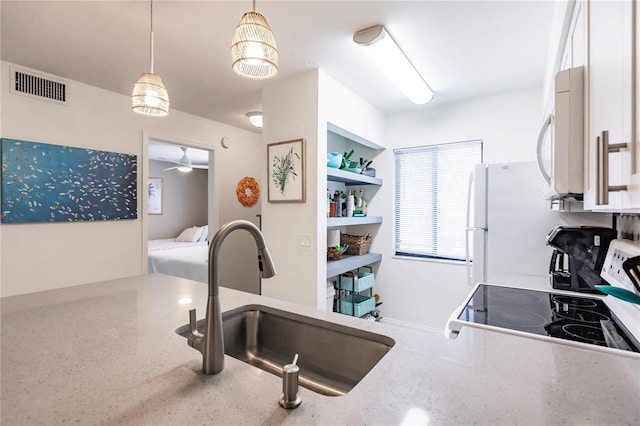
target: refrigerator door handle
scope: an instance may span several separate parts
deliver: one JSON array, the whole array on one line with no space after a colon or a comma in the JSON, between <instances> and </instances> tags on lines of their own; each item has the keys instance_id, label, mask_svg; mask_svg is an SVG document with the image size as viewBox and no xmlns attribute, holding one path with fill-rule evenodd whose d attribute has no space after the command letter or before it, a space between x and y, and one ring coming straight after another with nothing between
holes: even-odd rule
<instances>
[{"instance_id":1,"label":"refrigerator door handle","mask_svg":"<svg viewBox=\"0 0 640 426\"><path fill-rule=\"evenodd\" d=\"M471 231L472 233L472 228L467 227L465 230L465 260L467 280L467 284L470 285L472 284L472 268L470 254L470 246L469 235Z\"/></svg>"},{"instance_id":2,"label":"refrigerator door handle","mask_svg":"<svg viewBox=\"0 0 640 426\"><path fill-rule=\"evenodd\" d=\"M465 262L467 278L467 284L471 286L476 284L478 281L474 279L474 269L476 269L477 278L483 277L484 263L484 254L482 250L475 252L476 259L472 261L470 251L471 243L469 237L469 233L474 233L474 242L476 237L484 247L484 240L486 237L487 228L481 227L469 227L465 229Z\"/></svg>"},{"instance_id":3,"label":"refrigerator door handle","mask_svg":"<svg viewBox=\"0 0 640 426\"><path fill-rule=\"evenodd\" d=\"M467 279L468 284L471 284L472 274L470 252L470 243L469 234L472 230L471 225L471 205L472 193L474 181L474 175L472 171L469 175L468 186L467 198L466 203L466 217L465 240L465 263L466 267Z\"/></svg>"},{"instance_id":4,"label":"refrigerator door handle","mask_svg":"<svg viewBox=\"0 0 640 426\"><path fill-rule=\"evenodd\" d=\"M469 230L471 226L471 200L473 188L474 180L473 176L473 172L472 171L469 175L468 186L467 198L466 203L466 229Z\"/></svg>"},{"instance_id":5,"label":"refrigerator door handle","mask_svg":"<svg viewBox=\"0 0 640 426\"><path fill-rule=\"evenodd\" d=\"M474 187L475 181L473 172L471 172L469 177L467 197L466 216L465 239L465 262L468 285L474 285L473 276L472 263L470 249L470 241L469 234L474 231L485 231L488 229L484 227L474 227L471 223L471 205L472 195L475 189Z\"/></svg>"}]
</instances>

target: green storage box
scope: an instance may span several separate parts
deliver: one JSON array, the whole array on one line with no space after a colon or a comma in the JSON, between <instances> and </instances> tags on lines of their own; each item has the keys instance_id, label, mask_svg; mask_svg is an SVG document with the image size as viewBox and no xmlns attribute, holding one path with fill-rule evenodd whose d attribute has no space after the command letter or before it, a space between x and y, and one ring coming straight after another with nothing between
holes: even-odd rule
<instances>
[{"instance_id":1,"label":"green storage box","mask_svg":"<svg viewBox=\"0 0 640 426\"><path fill-rule=\"evenodd\" d=\"M356 292L360 292L373 287L375 284L375 280L373 272L362 272L358 271L354 273L349 273L340 275L338 283L338 287L344 290L348 290Z\"/></svg>"},{"instance_id":2,"label":"green storage box","mask_svg":"<svg viewBox=\"0 0 640 426\"><path fill-rule=\"evenodd\" d=\"M339 312L345 314L360 317L374 310L375 308L375 301L374 297L363 296L358 294L353 294L346 296L339 299Z\"/></svg>"}]
</instances>

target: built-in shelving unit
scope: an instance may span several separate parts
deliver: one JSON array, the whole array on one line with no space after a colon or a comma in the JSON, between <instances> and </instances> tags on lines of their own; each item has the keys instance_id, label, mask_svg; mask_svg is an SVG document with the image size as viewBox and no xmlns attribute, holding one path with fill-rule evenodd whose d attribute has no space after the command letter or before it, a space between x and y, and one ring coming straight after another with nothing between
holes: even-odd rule
<instances>
[{"instance_id":1,"label":"built-in shelving unit","mask_svg":"<svg viewBox=\"0 0 640 426\"><path fill-rule=\"evenodd\" d=\"M348 272L357 270L362 267L369 266L382 260L382 254L369 252L363 255L343 255L340 260L328 260L326 264L327 278L336 277ZM327 167L327 181L349 186L364 185L383 186L383 179L347 171L340 169ZM346 139L357 152L364 151L364 156L371 155L372 159L383 147L332 124L327 122L327 131ZM326 217L326 224L327 228L347 227L361 225L381 224L384 219L380 216L364 216L360 217ZM344 301L344 298L350 298L347 303L359 304L361 300L365 300L364 304L358 306L364 308L367 312L356 314L357 309L352 310L353 315L360 316L370 312L369 303L372 311L376 305L370 301L374 300L371 288L367 288L369 295L364 297L359 295L361 290L350 290L338 300L337 305ZM348 314L349 310L337 310ZM337 190L344 189L340 184ZM345 292L344 287L340 292Z\"/></svg>"}]
</instances>

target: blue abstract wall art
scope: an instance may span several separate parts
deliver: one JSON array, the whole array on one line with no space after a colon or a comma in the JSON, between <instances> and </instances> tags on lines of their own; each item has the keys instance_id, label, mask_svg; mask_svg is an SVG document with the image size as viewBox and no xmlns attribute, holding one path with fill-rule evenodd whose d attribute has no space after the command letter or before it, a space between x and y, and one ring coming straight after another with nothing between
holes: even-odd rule
<instances>
[{"instance_id":1,"label":"blue abstract wall art","mask_svg":"<svg viewBox=\"0 0 640 426\"><path fill-rule=\"evenodd\" d=\"M2 182L1 219L2 223L91 221L130 219L137 219L137 157L133 155L10 139L1 139L2 163Z\"/></svg>"}]
</instances>

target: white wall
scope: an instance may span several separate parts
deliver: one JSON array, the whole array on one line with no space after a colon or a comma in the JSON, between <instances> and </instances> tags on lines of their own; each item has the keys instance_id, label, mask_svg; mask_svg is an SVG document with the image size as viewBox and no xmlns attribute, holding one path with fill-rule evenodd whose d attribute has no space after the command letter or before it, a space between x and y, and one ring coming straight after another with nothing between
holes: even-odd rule
<instances>
[{"instance_id":1,"label":"white wall","mask_svg":"<svg viewBox=\"0 0 640 426\"><path fill-rule=\"evenodd\" d=\"M322 133L326 138L326 122L329 122L358 136L384 147L385 125L385 115L377 109L352 92L346 87L321 70L319 70L319 120L322 125ZM325 152L323 152L323 161Z\"/></svg>"},{"instance_id":2,"label":"white wall","mask_svg":"<svg viewBox=\"0 0 640 426\"><path fill-rule=\"evenodd\" d=\"M538 88L502 94L430 108L426 108L388 116L385 140L387 148L391 149L406 147L479 139L484 141L484 162L530 161L535 159L537 136L542 123L542 93Z\"/></svg>"},{"instance_id":3,"label":"white wall","mask_svg":"<svg viewBox=\"0 0 640 426\"><path fill-rule=\"evenodd\" d=\"M163 183L162 194L162 214L148 215L148 236L149 240L155 239L176 238L185 228L193 226L202 226L207 224L207 201L208 171L203 169L194 169L187 173L180 172L175 169L165 171L165 169L176 165L172 163L150 160L148 173L150 177L161 178Z\"/></svg>"},{"instance_id":4,"label":"white wall","mask_svg":"<svg viewBox=\"0 0 640 426\"><path fill-rule=\"evenodd\" d=\"M315 278L318 273L317 252L315 248L317 241L317 194L319 166L318 161L319 140L318 135L318 71L314 70L283 79L277 79L264 85L262 93L263 116L264 120L262 153L265 165L267 164L266 149L267 144L303 138L305 142L306 156L305 172L306 178L306 203L268 203L266 194L269 177L265 166L262 176L262 184L265 194L262 198L263 232L277 271L277 275L262 282L262 291L264 295L311 306L318 306L318 295ZM313 237L310 249L300 248L299 239L301 234L308 234Z\"/></svg>"},{"instance_id":5,"label":"white wall","mask_svg":"<svg viewBox=\"0 0 640 426\"><path fill-rule=\"evenodd\" d=\"M459 264L419 260L410 260L393 257L393 188L394 176L393 149L475 139L482 139L484 143L484 162L526 161L535 159L535 146L541 119L541 90L531 89L435 107L428 107L410 112L388 116L385 139L386 150L376 158L378 176L383 178L385 183L376 196L388 201L383 214L384 221L371 247L371 251L383 253L383 260L377 272L375 291L380 294L384 303L381 307L382 314L387 319L414 324L426 328L443 329L450 313L464 300L470 289L466 283L464 266Z\"/></svg>"},{"instance_id":6,"label":"white wall","mask_svg":"<svg viewBox=\"0 0 640 426\"><path fill-rule=\"evenodd\" d=\"M9 63L2 62L1 103L1 119L2 137L120 152L138 155L138 189L146 187L147 169L146 164L148 135L164 140L176 141L183 140L197 147L214 150L214 169L215 177L213 219L214 226L236 218L254 220L260 206L249 208L242 207L235 197L236 182L246 175L258 176L262 161L260 135L230 126L173 110L167 118L148 118L132 112L129 97L71 81L69 85L70 106L62 106L13 94L9 90ZM143 273L146 269L147 220L143 193L138 191L138 220L94 222L20 224L0 224L2 245L0 295L7 296L118 278ZM245 260L238 260L235 253L246 252L255 257L248 245L242 244L224 263L228 273L245 270ZM220 148L219 140L224 136L231 138L231 147L227 149Z\"/></svg>"}]
</instances>

